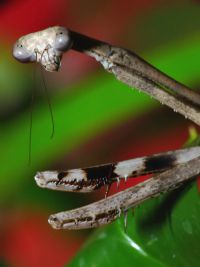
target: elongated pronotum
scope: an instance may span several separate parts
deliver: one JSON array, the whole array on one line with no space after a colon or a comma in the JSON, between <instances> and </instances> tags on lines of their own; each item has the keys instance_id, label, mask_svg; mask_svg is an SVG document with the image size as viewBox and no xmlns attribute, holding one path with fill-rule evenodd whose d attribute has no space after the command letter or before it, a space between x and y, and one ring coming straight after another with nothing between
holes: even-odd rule
<instances>
[{"instance_id":1,"label":"elongated pronotum","mask_svg":"<svg viewBox=\"0 0 200 267\"><path fill-rule=\"evenodd\" d=\"M153 197L163 192L170 191L189 179L200 174L200 147L193 147L193 148L171 151L146 157L138 158L125 161L86 168L63 171L50 171L38 172L35 177L37 184L41 187L58 190L77 192L89 192L104 186L110 186L113 182L149 173L159 173L148 180L124 191L87 206L70 211L62 212L50 216L49 222L55 229L78 229L95 227L109 223L119 217L121 213L129 208L137 205L146 199ZM61 60L64 53L71 49L84 53L94 58L103 65L106 70L114 75L119 80L148 94L164 104L188 118L200 126L200 94L194 91L160 71L134 53L125 49L113 46L109 44L59 26L55 26L44 30L26 35L20 38L15 44L13 48L13 56L21 62L38 62L48 71L58 71L61 65Z\"/></svg>"},{"instance_id":2,"label":"elongated pronotum","mask_svg":"<svg viewBox=\"0 0 200 267\"><path fill-rule=\"evenodd\" d=\"M165 74L160 71L134 53L122 48L113 46L109 44L59 26L55 26L44 30L26 35L20 38L15 44L13 48L13 56L21 62L39 62L48 71L57 71L60 67L62 57L63 53L71 49L85 53L100 62L106 70L114 74L117 79L150 95L159 101L193 121L200 126L200 94L194 91Z\"/></svg>"}]
</instances>

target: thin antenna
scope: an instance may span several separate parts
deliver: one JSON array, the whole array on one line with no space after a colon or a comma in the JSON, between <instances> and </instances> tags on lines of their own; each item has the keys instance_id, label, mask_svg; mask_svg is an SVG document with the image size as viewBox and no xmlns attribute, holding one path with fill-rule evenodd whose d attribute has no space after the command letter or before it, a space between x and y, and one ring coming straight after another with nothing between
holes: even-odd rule
<instances>
[{"instance_id":1,"label":"thin antenna","mask_svg":"<svg viewBox=\"0 0 200 267\"><path fill-rule=\"evenodd\" d=\"M52 128L51 139L53 138L55 130L54 127L54 118L53 114L52 107L50 99L47 88L45 79L42 67L41 66L41 71L43 84L44 86L44 90L46 97L48 105L50 112L51 120L52 124Z\"/></svg>"}]
</instances>

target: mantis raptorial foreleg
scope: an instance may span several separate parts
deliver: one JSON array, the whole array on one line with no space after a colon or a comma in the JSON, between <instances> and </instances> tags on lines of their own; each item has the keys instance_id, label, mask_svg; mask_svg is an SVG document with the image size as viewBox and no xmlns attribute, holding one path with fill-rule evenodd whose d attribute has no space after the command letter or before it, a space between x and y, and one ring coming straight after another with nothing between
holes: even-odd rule
<instances>
[{"instance_id":1,"label":"mantis raptorial foreleg","mask_svg":"<svg viewBox=\"0 0 200 267\"><path fill-rule=\"evenodd\" d=\"M183 149L147 156L114 163L110 163L86 168L68 170L64 171L50 171L38 172L35 177L36 182L39 187L55 190L74 192L80 192L84 193L91 192L104 186L110 185L118 180L130 178L152 173L157 173L162 172L175 166L181 164L185 163L199 156L200 156L200 147L193 147L191 148Z\"/></svg>"},{"instance_id":2,"label":"mantis raptorial foreleg","mask_svg":"<svg viewBox=\"0 0 200 267\"><path fill-rule=\"evenodd\" d=\"M145 181L133 187L127 189L118 193L107 198L83 207L69 211L61 212L50 216L48 220L52 227L56 229L76 229L93 228L110 223L118 218L121 214L121 210L123 211L136 206L143 202L145 200L159 195L164 192L168 192L176 188L188 180L200 174L200 156L199 156L183 164L180 164Z\"/></svg>"}]
</instances>

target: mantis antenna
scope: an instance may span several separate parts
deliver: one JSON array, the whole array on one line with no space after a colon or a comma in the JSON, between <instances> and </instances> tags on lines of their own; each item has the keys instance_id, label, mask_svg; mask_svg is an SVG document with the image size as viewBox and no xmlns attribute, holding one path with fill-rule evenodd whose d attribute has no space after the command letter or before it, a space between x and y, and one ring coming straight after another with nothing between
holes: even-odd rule
<instances>
[{"instance_id":1,"label":"mantis antenna","mask_svg":"<svg viewBox=\"0 0 200 267\"><path fill-rule=\"evenodd\" d=\"M46 70L51 72L58 71L61 65L61 61L63 52L67 51L71 46L71 39L69 33L67 29L63 27L56 26L38 32L29 34L24 36L17 40L13 47L13 57L22 63L37 62L41 64ZM42 72L42 79L44 86L51 117L52 125L52 130L51 139L54 134L54 122L51 104L48 94L44 77ZM31 143L32 121L32 102L31 105L31 117L30 127L29 150L29 164L31 157Z\"/></svg>"}]
</instances>

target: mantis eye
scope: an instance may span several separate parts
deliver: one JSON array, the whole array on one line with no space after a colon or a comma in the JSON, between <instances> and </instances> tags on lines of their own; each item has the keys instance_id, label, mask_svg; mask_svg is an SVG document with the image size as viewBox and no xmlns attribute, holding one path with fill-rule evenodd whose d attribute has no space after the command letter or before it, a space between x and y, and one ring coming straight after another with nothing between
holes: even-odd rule
<instances>
[{"instance_id":1,"label":"mantis eye","mask_svg":"<svg viewBox=\"0 0 200 267\"><path fill-rule=\"evenodd\" d=\"M57 30L55 42L53 48L59 51L63 52L68 50L71 46L72 41L71 40L68 30L63 27L59 27L58 32Z\"/></svg>"},{"instance_id":2,"label":"mantis eye","mask_svg":"<svg viewBox=\"0 0 200 267\"><path fill-rule=\"evenodd\" d=\"M34 55L27 51L27 50L22 44L18 43L16 43L13 48L13 54L14 58L23 63L31 62L35 60L35 55Z\"/></svg>"}]
</instances>

